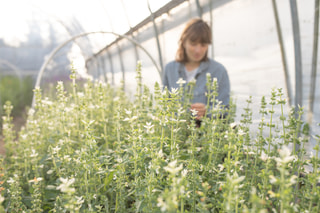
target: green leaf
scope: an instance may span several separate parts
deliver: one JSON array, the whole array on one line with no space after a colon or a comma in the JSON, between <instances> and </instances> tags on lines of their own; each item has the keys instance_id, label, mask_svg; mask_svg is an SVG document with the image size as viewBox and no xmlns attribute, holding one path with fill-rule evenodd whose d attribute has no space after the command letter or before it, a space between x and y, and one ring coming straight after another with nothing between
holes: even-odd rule
<instances>
[{"instance_id":1,"label":"green leaf","mask_svg":"<svg viewBox=\"0 0 320 213\"><path fill-rule=\"evenodd\" d=\"M104 187L106 191L106 188L112 181L114 173L114 171L113 171L108 174L110 175L107 175L104 181L104 185L106 185Z\"/></svg>"}]
</instances>

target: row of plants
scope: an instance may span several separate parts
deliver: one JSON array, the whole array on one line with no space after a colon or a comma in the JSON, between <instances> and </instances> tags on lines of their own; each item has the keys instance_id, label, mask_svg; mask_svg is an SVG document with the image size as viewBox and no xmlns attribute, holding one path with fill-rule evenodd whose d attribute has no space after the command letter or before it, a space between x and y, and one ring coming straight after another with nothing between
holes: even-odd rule
<instances>
[{"instance_id":1,"label":"row of plants","mask_svg":"<svg viewBox=\"0 0 320 213\"><path fill-rule=\"evenodd\" d=\"M71 92L66 92L62 82L57 83L55 100L43 97L40 88L35 89L36 107L29 111L26 126L20 130L18 140L13 131L10 102L5 105L3 132L6 145L6 154L2 159L2 169L0 177L2 210L8 212L253 212L320 212L319 163L319 136L314 136L318 144L314 147L316 155L306 158L305 144L310 140L309 132L303 131L302 108L292 109L285 115L286 102L281 89L272 91L270 101L262 96L260 111L261 120L257 130L252 130L252 101L249 96L239 122L234 122L236 105L232 102L229 109L224 109L217 101L210 117L203 118L200 127L195 120L196 112L188 109L192 92L184 93L182 80L181 87L171 91L161 89L159 84L155 84L153 92L141 83L141 65L137 64L137 90L133 101L121 90L99 82L88 82L82 89L77 86L75 69L71 75L72 83ZM208 78L207 85L213 92L207 94L209 100L215 100L217 83ZM305 171L305 165L312 166L313 170L309 172ZM190 82L188 87L191 92L194 82ZM275 116L275 109L280 109L279 116Z\"/></svg>"}]
</instances>

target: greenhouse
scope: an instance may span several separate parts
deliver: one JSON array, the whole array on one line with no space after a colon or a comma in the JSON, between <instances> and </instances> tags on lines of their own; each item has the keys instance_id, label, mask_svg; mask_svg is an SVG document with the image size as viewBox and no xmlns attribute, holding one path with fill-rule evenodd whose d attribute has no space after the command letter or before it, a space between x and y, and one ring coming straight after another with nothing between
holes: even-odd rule
<instances>
[{"instance_id":1,"label":"greenhouse","mask_svg":"<svg viewBox=\"0 0 320 213\"><path fill-rule=\"evenodd\" d=\"M320 127L319 18L319 0L107 0L67 0L12 0L0 2L0 212L232 212L320 212Z\"/></svg>"}]
</instances>

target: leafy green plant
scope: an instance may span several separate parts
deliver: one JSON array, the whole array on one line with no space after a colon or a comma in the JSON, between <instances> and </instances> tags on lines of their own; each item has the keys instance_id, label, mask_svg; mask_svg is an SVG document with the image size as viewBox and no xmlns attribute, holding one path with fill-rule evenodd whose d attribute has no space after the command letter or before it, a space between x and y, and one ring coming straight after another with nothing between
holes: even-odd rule
<instances>
[{"instance_id":1,"label":"leafy green plant","mask_svg":"<svg viewBox=\"0 0 320 213\"><path fill-rule=\"evenodd\" d=\"M71 76L72 82L70 92L67 92L62 82L57 82L55 99L44 97L40 88L35 88L36 108L29 110L27 124L20 130L18 141L12 135L11 105L7 102L3 128L7 151L2 163L4 172L1 196L4 198L2 206L11 213L17 206L25 211L48 212L284 212L319 212L319 166L320 162L318 154L309 159L305 158L304 144L308 142L309 135L301 130L303 123L300 116L296 117L296 112L301 115L304 109L292 110L287 116L283 109L285 103L281 90L273 90L270 100L262 96L260 112L261 121L257 130L253 130L251 125L252 121L251 98L249 97L240 122L235 124L235 103L231 102L230 109L223 109L217 101L209 117L203 118L200 127L195 121L196 112L188 110L189 100L192 96L193 81L186 86L187 93L183 92L184 81L180 81L181 87L171 91L161 89L159 84L155 84L153 93L141 83L141 64L137 65L137 89L134 100L130 100L122 90L100 82L87 82L82 89L77 86L73 69ZM208 94L208 100L214 101L216 96L216 82L208 80L207 87L214 90ZM311 172L304 171L304 165L310 165L315 169ZM278 121L274 111L279 108L281 116ZM299 143L300 149L289 148ZM314 148L319 154L319 144ZM315 136L319 143L319 136Z\"/></svg>"}]
</instances>

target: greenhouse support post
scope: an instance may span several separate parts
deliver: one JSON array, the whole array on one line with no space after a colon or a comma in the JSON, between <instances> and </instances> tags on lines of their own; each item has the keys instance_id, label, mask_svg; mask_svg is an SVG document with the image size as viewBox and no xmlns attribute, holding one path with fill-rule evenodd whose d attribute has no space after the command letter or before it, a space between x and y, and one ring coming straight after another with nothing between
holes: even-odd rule
<instances>
[{"instance_id":1,"label":"greenhouse support post","mask_svg":"<svg viewBox=\"0 0 320 213\"><path fill-rule=\"evenodd\" d=\"M294 42L295 65L295 116L298 117L299 106L300 107L302 107L302 72L301 53L300 32L299 26L299 22L297 4L296 0L290 0L290 5L292 21L293 38ZM292 148L294 149L293 153L297 153L297 152L300 148L299 144L297 144ZM295 187L295 191L300 188L298 182ZM297 195L295 195L295 199L297 199ZM299 169L295 170L299 172Z\"/></svg>"},{"instance_id":2,"label":"greenhouse support post","mask_svg":"<svg viewBox=\"0 0 320 213\"><path fill-rule=\"evenodd\" d=\"M106 49L108 57L110 64L110 68L112 76L111 79L111 84L114 85L115 85L114 72L113 62L112 57L108 49L107 51Z\"/></svg>"},{"instance_id":3,"label":"greenhouse support post","mask_svg":"<svg viewBox=\"0 0 320 213\"><path fill-rule=\"evenodd\" d=\"M107 82L107 78L106 74L105 65L104 58L102 57L100 57L98 58L99 66L100 67L104 82Z\"/></svg>"},{"instance_id":4,"label":"greenhouse support post","mask_svg":"<svg viewBox=\"0 0 320 213\"><path fill-rule=\"evenodd\" d=\"M196 0L197 9L197 13L200 18L202 18L202 8L200 4L199 0Z\"/></svg>"},{"instance_id":5,"label":"greenhouse support post","mask_svg":"<svg viewBox=\"0 0 320 213\"><path fill-rule=\"evenodd\" d=\"M290 0L290 5L292 21L293 39L294 45L295 65L295 101L296 113L298 110L298 106L302 107L302 73L301 50L300 33L299 22L297 4L296 0Z\"/></svg>"},{"instance_id":6,"label":"greenhouse support post","mask_svg":"<svg viewBox=\"0 0 320 213\"><path fill-rule=\"evenodd\" d=\"M320 0L315 0L314 20L314 26L313 41L313 45L312 64L311 72L310 85L309 101L308 118L308 123L310 127L312 124L314 106L315 90L316 86L317 72L318 44L319 26L319 4Z\"/></svg>"},{"instance_id":7,"label":"greenhouse support post","mask_svg":"<svg viewBox=\"0 0 320 213\"><path fill-rule=\"evenodd\" d=\"M283 64L284 74L285 79L286 87L288 102L289 105L292 106L292 90L288 68L285 49L282 36L282 32L278 14L278 10L277 8L276 1L274 0L272 0L272 3L274 14L276 26L278 39L280 47L282 63Z\"/></svg>"},{"instance_id":8,"label":"greenhouse support post","mask_svg":"<svg viewBox=\"0 0 320 213\"><path fill-rule=\"evenodd\" d=\"M212 33L212 37L211 52L211 56L213 60L214 58L214 38L213 23L213 0L209 0L209 4L210 12L209 11L210 18L210 26Z\"/></svg>"}]
</instances>

